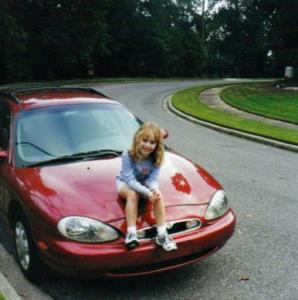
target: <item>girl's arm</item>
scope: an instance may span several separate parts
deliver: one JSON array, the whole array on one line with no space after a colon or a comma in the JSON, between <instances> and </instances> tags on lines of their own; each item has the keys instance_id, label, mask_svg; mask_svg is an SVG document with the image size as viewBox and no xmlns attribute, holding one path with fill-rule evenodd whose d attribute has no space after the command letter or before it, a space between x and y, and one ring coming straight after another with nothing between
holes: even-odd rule
<instances>
[{"instance_id":1,"label":"girl's arm","mask_svg":"<svg viewBox=\"0 0 298 300\"><path fill-rule=\"evenodd\" d=\"M134 191L147 196L151 193L150 189L140 183L136 178L133 171L134 170L133 165L132 159L131 158L127 152L122 153L122 167L121 176L122 178L130 189Z\"/></svg>"},{"instance_id":2,"label":"girl's arm","mask_svg":"<svg viewBox=\"0 0 298 300\"><path fill-rule=\"evenodd\" d=\"M159 176L160 171L160 167L153 167L153 169L150 173L148 177L145 182L145 185L151 190L158 190L159 186L158 178Z\"/></svg>"}]
</instances>

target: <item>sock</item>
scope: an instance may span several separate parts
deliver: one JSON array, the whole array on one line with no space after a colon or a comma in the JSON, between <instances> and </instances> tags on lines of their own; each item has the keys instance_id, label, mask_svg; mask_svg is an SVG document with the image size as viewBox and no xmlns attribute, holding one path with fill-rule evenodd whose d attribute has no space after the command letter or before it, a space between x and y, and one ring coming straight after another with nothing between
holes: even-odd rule
<instances>
[{"instance_id":1,"label":"sock","mask_svg":"<svg viewBox=\"0 0 298 300\"><path fill-rule=\"evenodd\" d=\"M136 226L128 226L127 229L127 233L136 233Z\"/></svg>"},{"instance_id":2,"label":"sock","mask_svg":"<svg viewBox=\"0 0 298 300\"><path fill-rule=\"evenodd\" d=\"M164 225L161 225L157 226L157 233L158 235L162 235L166 234L167 231L165 223Z\"/></svg>"}]
</instances>

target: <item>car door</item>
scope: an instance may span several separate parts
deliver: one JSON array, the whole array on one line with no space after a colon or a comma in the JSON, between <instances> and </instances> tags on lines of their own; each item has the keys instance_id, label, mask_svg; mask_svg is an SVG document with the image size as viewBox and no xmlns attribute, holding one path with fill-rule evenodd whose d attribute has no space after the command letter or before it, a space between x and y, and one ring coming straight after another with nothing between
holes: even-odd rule
<instances>
[{"instance_id":1,"label":"car door","mask_svg":"<svg viewBox=\"0 0 298 300\"><path fill-rule=\"evenodd\" d=\"M10 132L11 114L10 109L7 103L0 102L0 149L1 153L0 158L0 212L6 214L8 209L9 201L9 190L7 180L7 175L10 174L9 154L10 150Z\"/></svg>"}]
</instances>

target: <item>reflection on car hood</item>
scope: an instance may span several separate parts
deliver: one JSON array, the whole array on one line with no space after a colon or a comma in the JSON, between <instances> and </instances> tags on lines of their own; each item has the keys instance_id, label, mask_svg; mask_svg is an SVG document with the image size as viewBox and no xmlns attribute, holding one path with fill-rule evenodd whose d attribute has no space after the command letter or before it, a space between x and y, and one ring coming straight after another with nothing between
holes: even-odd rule
<instances>
[{"instance_id":1,"label":"reflection on car hood","mask_svg":"<svg viewBox=\"0 0 298 300\"><path fill-rule=\"evenodd\" d=\"M77 215L89 217L100 220L104 222L108 222L119 219L124 218L124 201L118 197L115 185L115 179L121 168L121 157L116 157L106 158L100 159L39 167L22 169L18 169L18 182L27 193L31 199L39 199L39 201L35 201L35 205L46 214L50 214L52 218L57 220L64 216ZM205 171L184 158L167 151L160 175L160 188L164 198L166 206L197 205L207 203L215 190L219 189L220 185Z\"/></svg>"}]
</instances>

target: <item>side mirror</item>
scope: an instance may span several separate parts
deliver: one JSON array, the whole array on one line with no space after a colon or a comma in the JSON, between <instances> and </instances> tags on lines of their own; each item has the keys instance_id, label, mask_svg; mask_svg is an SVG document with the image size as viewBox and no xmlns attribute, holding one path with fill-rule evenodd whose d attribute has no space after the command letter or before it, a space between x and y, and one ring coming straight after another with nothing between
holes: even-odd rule
<instances>
[{"instance_id":1,"label":"side mirror","mask_svg":"<svg viewBox=\"0 0 298 300\"><path fill-rule=\"evenodd\" d=\"M169 136L169 132L165 129L161 129L163 139L167 139Z\"/></svg>"},{"instance_id":2,"label":"side mirror","mask_svg":"<svg viewBox=\"0 0 298 300\"><path fill-rule=\"evenodd\" d=\"M8 152L4 150L0 150L0 161L4 160L2 159L7 159L8 157Z\"/></svg>"}]
</instances>

